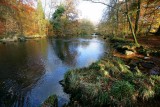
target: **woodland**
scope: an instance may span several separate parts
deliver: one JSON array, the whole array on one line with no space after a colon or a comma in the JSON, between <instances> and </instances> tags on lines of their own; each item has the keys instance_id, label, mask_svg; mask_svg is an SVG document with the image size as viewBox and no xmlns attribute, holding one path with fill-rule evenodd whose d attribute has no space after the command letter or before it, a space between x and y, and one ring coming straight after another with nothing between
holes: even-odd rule
<instances>
[{"instance_id":1,"label":"woodland","mask_svg":"<svg viewBox=\"0 0 160 107\"><path fill-rule=\"evenodd\" d=\"M71 0L66 1L63 3L55 5L57 4L52 0L50 2L50 10L46 16L45 13L45 8L42 7L42 1L40 0L36 1L32 0L1 0L0 3L0 12L1 10L0 17L0 37L1 39L5 37L6 38L29 37L28 38L40 37L53 36L63 37L64 36L86 35L93 33L94 28L93 24L88 20L84 19L80 20L78 20L78 12L75 7L75 1ZM51 12L54 7L55 12L52 14Z\"/></svg>"}]
</instances>

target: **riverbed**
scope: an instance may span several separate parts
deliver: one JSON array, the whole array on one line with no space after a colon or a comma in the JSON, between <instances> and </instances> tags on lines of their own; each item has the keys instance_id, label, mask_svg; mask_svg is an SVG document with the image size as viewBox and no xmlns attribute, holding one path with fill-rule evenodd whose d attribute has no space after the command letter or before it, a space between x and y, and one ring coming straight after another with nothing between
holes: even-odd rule
<instances>
[{"instance_id":1,"label":"riverbed","mask_svg":"<svg viewBox=\"0 0 160 107\"><path fill-rule=\"evenodd\" d=\"M58 82L63 79L64 75L68 70L86 67L102 58L106 53L105 53L108 49L104 41L98 38L94 38L86 39L82 38L62 39L54 39L52 38L48 39L44 39L32 40L27 41L21 43L19 42L3 44L0 44L0 107L6 106L23 107L38 107L51 95L56 94L58 97L58 106L61 107L69 101L69 95L64 92L62 87Z\"/></svg>"}]
</instances>

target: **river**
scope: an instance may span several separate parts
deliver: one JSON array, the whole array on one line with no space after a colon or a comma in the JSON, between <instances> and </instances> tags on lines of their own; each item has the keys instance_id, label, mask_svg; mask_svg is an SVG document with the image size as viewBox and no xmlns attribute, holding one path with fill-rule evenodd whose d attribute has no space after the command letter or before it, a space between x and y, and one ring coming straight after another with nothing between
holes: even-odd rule
<instances>
[{"instance_id":1,"label":"river","mask_svg":"<svg viewBox=\"0 0 160 107\"><path fill-rule=\"evenodd\" d=\"M44 101L46 99L51 95L56 94L58 97L58 106L60 107L69 101L69 95L63 92L63 87L58 82L63 79L64 75L68 70L78 68L87 67L92 63L102 58L107 50L105 42L100 39L96 38L87 39L79 38L73 38L71 39L48 39L30 40L26 42L19 43L19 42L14 43L0 44L0 107L39 107Z\"/></svg>"}]
</instances>

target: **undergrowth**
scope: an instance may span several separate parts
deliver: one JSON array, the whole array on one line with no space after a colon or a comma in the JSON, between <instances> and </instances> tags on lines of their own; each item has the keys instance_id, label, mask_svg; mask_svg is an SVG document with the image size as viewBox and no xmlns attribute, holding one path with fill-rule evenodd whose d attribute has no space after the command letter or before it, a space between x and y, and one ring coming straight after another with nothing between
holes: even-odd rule
<instances>
[{"instance_id":1,"label":"undergrowth","mask_svg":"<svg viewBox=\"0 0 160 107\"><path fill-rule=\"evenodd\" d=\"M77 101L79 101L82 106L90 107L91 106L101 106L111 105L118 106L129 106L134 105L137 103L137 99L141 99L142 101L146 101L160 95L160 77L158 76L150 76L143 74L139 69L135 72L131 72L120 59L115 57L110 57L112 58L105 58L95 63L94 63L87 68L79 69L72 70L66 73L64 79L64 83L65 83L64 87L66 91L66 92L70 93L72 98Z\"/></svg>"}]
</instances>

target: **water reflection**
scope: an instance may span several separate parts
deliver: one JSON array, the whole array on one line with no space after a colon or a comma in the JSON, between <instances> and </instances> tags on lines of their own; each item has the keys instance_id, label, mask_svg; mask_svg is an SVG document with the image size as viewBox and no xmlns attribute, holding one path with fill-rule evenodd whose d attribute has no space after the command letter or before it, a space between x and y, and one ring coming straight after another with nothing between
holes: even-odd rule
<instances>
[{"instance_id":1,"label":"water reflection","mask_svg":"<svg viewBox=\"0 0 160 107\"><path fill-rule=\"evenodd\" d=\"M0 44L0 101L0 106L17 106L17 107L21 106L28 107L28 106L35 107L39 106L49 95L56 94L59 98L59 106L62 106L63 104L68 102L69 98L67 94L63 92L63 89L59 83L60 80L62 80L65 72L70 69L84 67L89 65L93 62L98 60L103 56L105 48L104 42L96 38L92 39L82 39L50 39L48 40L44 39L37 41L28 41L25 43L19 43L5 44L7 45Z\"/></svg>"},{"instance_id":2,"label":"water reflection","mask_svg":"<svg viewBox=\"0 0 160 107\"><path fill-rule=\"evenodd\" d=\"M78 43L73 43L73 40L72 42L70 41L65 40L61 39L56 39L58 40L51 41L51 44L53 48L55 53L59 59L63 61L66 65L71 66L75 66L76 62L75 62L76 60L75 59L77 55L77 51L75 50L78 45Z\"/></svg>"}]
</instances>

